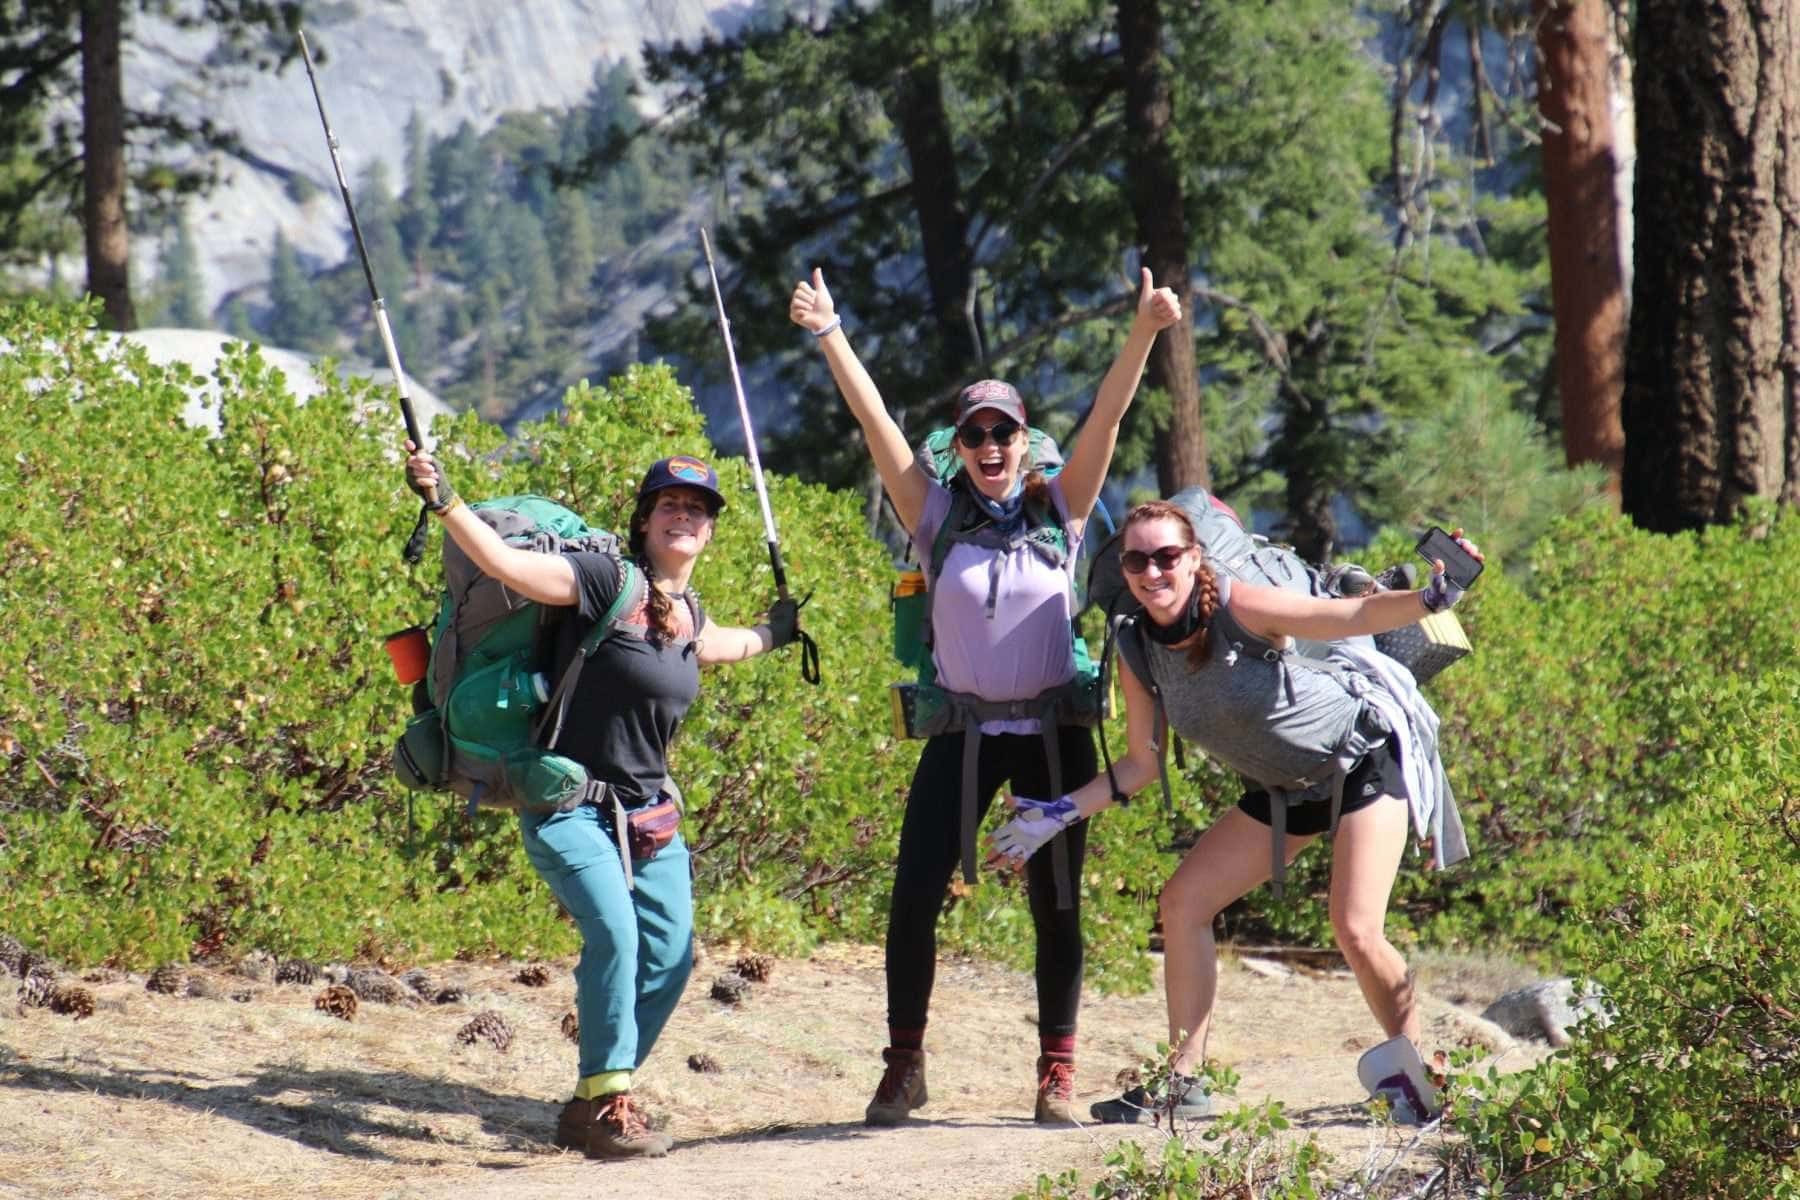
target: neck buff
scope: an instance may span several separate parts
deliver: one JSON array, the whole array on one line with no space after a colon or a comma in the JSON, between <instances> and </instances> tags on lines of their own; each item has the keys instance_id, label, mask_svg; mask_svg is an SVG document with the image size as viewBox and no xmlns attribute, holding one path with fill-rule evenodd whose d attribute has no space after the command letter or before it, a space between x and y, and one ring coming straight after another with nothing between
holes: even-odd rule
<instances>
[{"instance_id":1,"label":"neck buff","mask_svg":"<svg viewBox=\"0 0 1800 1200\"><path fill-rule=\"evenodd\" d=\"M1174 623L1166 626L1146 618L1140 622L1148 639L1163 645L1175 645L1192 636L1203 628L1208 623L1200 614L1200 591L1197 582L1184 612Z\"/></svg>"},{"instance_id":2,"label":"neck buff","mask_svg":"<svg viewBox=\"0 0 1800 1200\"><path fill-rule=\"evenodd\" d=\"M990 498L976 487L972 479L968 480L968 490L982 510L992 521L997 532L1009 536L1018 531L1022 525L1025 517L1023 506L1023 477L1016 481L1012 490L1006 499L997 501Z\"/></svg>"}]
</instances>

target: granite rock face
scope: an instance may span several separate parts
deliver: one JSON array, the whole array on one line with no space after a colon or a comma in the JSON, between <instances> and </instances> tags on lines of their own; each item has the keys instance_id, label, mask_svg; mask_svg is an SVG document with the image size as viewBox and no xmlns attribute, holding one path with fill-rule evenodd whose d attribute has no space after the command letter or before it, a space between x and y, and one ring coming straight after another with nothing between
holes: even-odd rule
<instances>
[{"instance_id":1,"label":"granite rock face","mask_svg":"<svg viewBox=\"0 0 1800 1200\"><path fill-rule=\"evenodd\" d=\"M645 42L659 45L735 31L751 7L740 0L453 0L326 0L309 6L307 36L319 61L319 82L353 192L375 160L384 162L395 188L403 177L404 132L415 110L436 137L452 133L464 120L481 132L506 112L571 106L588 94L597 70L638 61ZM218 162L225 182L189 207L189 225L200 249L203 293L207 306L265 281L277 229L315 266L339 262L347 252L349 233L329 155L303 67L297 58L279 71L215 70L229 58L212 29L186 30L143 16L133 25L126 54L126 100L133 108L207 117L240 135L244 156ZM138 237L133 277L146 281L155 274L156 240ZM298 174L317 188L305 205L292 200L288 180ZM202 84L196 76L201 63L232 81Z\"/></svg>"}]
</instances>

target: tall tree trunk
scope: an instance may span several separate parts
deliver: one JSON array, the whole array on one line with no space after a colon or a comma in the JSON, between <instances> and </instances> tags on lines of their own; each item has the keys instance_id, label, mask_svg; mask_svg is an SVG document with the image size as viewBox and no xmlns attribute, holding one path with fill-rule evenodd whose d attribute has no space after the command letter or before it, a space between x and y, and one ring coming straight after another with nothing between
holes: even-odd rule
<instances>
[{"instance_id":1,"label":"tall tree trunk","mask_svg":"<svg viewBox=\"0 0 1800 1200\"><path fill-rule=\"evenodd\" d=\"M1168 436L1157 440L1156 459L1159 493L1166 496L1192 485L1210 486L1209 456L1195 360L1192 303L1189 287L1190 236L1185 214L1180 172L1169 143L1171 104L1162 44L1163 26L1159 0L1118 0L1117 9L1125 85L1125 115L1129 138L1126 157L1127 178L1138 237L1144 247L1143 264L1151 270L1158 286L1168 286L1182 299L1183 319L1157 338L1147 366L1147 382L1170 397Z\"/></svg>"},{"instance_id":2,"label":"tall tree trunk","mask_svg":"<svg viewBox=\"0 0 1800 1200\"><path fill-rule=\"evenodd\" d=\"M953 144L933 44L933 0L904 0L899 5L913 30L912 60L902 66L887 110L899 129L909 160L913 205L918 219L931 303L939 341L939 364L946 384L965 374L983 360L972 293L973 272L967 208L962 200Z\"/></svg>"},{"instance_id":3,"label":"tall tree trunk","mask_svg":"<svg viewBox=\"0 0 1800 1200\"><path fill-rule=\"evenodd\" d=\"M1338 549L1340 532L1332 505L1344 473L1342 442L1334 428L1329 404L1323 399L1325 385L1320 380L1331 355L1331 327L1315 313L1285 336L1291 357L1288 372L1278 387L1276 407L1280 415L1279 430L1269 449L1269 463L1285 480L1286 520L1278 527L1302 557L1317 564L1329 561Z\"/></svg>"},{"instance_id":4,"label":"tall tree trunk","mask_svg":"<svg viewBox=\"0 0 1800 1200\"><path fill-rule=\"evenodd\" d=\"M1640 526L1667 532L1730 520L1750 496L1800 502L1800 0L1642 0L1638 8L1636 84L1639 142L1635 212L1638 248L1624 402L1626 441L1623 507Z\"/></svg>"},{"instance_id":5,"label":"tall tree trunk","mask_svg":"<svg viewBox=\"0 0 1800 1200\"><path fill-rule=\"evenodd\" d=\"M124 109L121 62L122 0L84 0L81 12L82 49L84 229L89 291L102 300L109 325L122 332L137 327L129 283L129 241L125 203L127 183L124 136Z\"/></svg>"},{"instance_id":6,"label":"tall tree trunk","mask_svg":"<svg viewBox=\"0 0 1800 1200\"><path fill-rule=\"evenodd\" d=\"M1543 150L1558 387L1566 461L1572 465L1591 461L1606 469L1616 495L1624 456L1624 435L1620 415L1627 308L1621 268L1611 105L1610 7L1607 0L1536 0L1539 108L1544 119Z\"/></svg>"}]
</instances>

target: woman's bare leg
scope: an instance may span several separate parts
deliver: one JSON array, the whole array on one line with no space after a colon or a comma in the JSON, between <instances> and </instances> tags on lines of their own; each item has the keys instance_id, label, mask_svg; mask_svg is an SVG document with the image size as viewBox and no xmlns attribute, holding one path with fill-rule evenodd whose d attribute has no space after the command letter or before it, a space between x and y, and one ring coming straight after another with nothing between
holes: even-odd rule
<instances>
[{"instance_id":1,"label":"woman's bare leg","mask_svg":"<svg viewBox=\"0 0 1800 1200\"><path fill-rule=\"evenodd\" d=\"M1341 817L1334 839L1330 899L1330 917L1337 943L1356 978L1371 1011L1389 1038L1403 1033L1418 1046L1420 1031L1412 978L1403 958L1385 937L1384 927L1389 898L1409 832L1409 815L1406 801L1385 795L1368 806Z\"/></svg>"},{"instance_id":2,"label":"woman's bare leg","mask_svg":"<svg viewBox=\"0 0 1800 1200\"><path fill-rule=\"evenodd\" d=\"M1184 1074L1194 1074L1203 1061L1205 1044L1216 996L1217 963L1213 921L1224 908L1270 878L1270 828L1234 807L1226 812L1200 837L1163 889L1160 906L1165 948L1165 983L1174 1069ZM1288 836L1285 853L1289 862L1313 836Z\"/></svg>"}]
</instances>

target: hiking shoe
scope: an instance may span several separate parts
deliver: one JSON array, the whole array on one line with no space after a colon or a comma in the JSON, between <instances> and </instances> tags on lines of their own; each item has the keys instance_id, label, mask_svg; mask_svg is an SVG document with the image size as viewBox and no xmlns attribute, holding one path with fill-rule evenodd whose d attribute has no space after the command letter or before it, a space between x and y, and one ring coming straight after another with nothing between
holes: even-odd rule
<instances>
[{"instance_id":1,"label":"hiking shoe","mask_svg":"<svg viewBox=\"0 0 1800 1200\"><path fill-rule=\"evenodd\" d=\"M581 1150L588 1158L609 1159L665 1156L673 1142L668 1135L652 1131L627 1090L590 1100L573 1100L566 1104L559 1118L555 1140L558 1146Z\"/></svg>"},{"instance_id":2,"label":"hiking shoe","mask_svg":"<svg viewBox=\"0 0 1800 1200\"><path fill-rule=\"evenodd\" d=\"M886 1065L883 1076L865 1112L865 1124L873 1126L892 1126L903 1122L912 1111L926 1104L928 1099L925 1076L925 1058L923 1050L907 1050L890 1047L882 1051Z\"/></svg>"},{"instance_id":3,"label":"hiking shoe","mask_svg":"<svg viewBox=\"0 0 1800 1200\"><path fill-rule=\"evenodd\" d=\"M1037 1060L1038 1082L1034 1118L1037 1123L1074 1123L1075 1118L1072 1106L1074 1074L1073 1062L1067 1058L1042 1055Z\"/></svg>"},{"instance_id":4,"label":"hiking shoe","mask_svg":"<svg viewBox=\"0 0 1800 1200\"><path fill-rule=\"evenodd\" d=\"M1441 1109L1435 1108L1411 1087L1395 1087L1383 1086L1371 1094L1370 1100L1382 1099L1388 1103L1390 1116L1395 1124L1403 1126L1422 1126L1436 1119Z\"/></svg>"},{"instance_id":5,"label":"hiking shoe","mask_svg":"<svg viewBox=\"0 0 1800 1200\"><path fill-rule=\"evenodd\" d=\"M1098 1102L1091 1106L1090 1114L1093 1119L1104 1124L1155 1122L1164 1115L1183 1120L1196 1120L1210 1115L1211 1106L1205 1083L1197 1077L1176 1075L1168 1081L1169 1093L1151 1091L1142 1086L1134 1086L1116 1099Z\"/></svg>"}]
</instances>

